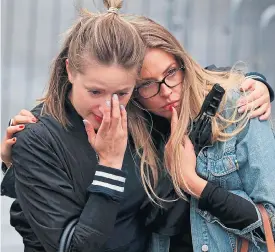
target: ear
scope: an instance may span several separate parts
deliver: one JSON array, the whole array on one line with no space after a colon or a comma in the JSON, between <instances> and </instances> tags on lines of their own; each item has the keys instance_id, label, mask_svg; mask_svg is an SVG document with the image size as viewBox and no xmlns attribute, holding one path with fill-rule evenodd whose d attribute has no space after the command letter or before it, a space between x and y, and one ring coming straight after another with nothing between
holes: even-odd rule
<instances>
[{"instance_id":1,"label":"ear","mask_svg":"<svg viewBox=\"0 0 275 252\"><path fill-rule=\"evenodd\" d=\"M65 62L66 66L66 69L68 77L68 79L71 84L73 84L73 74L71 70L70 69L69 65L69 61L67 58Z\"/></svg>"}]
</instances>

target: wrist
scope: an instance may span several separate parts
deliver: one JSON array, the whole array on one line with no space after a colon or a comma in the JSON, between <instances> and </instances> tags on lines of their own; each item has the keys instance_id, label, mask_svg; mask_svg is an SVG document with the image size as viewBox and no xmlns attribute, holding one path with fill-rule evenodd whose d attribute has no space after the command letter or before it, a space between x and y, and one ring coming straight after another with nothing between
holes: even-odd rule
<instances>
[{"instance_id":1,"label":"wrist","mask_svg":"<svg viewBox=\"0 0 275 252\"><path fill-rule=\"evenodd\" d=\"M198 199L200 198L203 191L207 184L207 181L198 176L196 173L193 173L189 174L186 180L188 185L188 186L192 192L189 192L193 195L192 196Z\"/></svg>"},{"instance_id":2,"label":"wrist","mask_svg":"<svg viewBox=\"0 0 275 252\"><path fill-rule=\"evenodd\" d=\"M99 166L100 165L108 167L117 169L121 169L122 167L122 162L120 161L113 161L103 160L99 160L98 164L99 162Z\"/></svg>"},{"instance_id":3,"label":"wrist","mask_svg":"<svg viewBox=\"0 0 275 252\"><path fill-rule=\"evenodd\" d=\"M8 169L12 166L12 162L5 162L3 161L5 165Z\"/></svg>"}]
</instances>

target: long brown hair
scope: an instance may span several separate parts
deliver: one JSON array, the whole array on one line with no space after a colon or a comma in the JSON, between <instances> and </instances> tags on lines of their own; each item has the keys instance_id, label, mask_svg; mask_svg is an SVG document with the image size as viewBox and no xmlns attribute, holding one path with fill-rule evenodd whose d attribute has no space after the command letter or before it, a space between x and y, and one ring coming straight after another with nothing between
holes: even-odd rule
<instances>
[{"instance_id":1,"label":"long brown hair","mask_svg":"<svg viewBox=\"0 0 275 252\"><path fill-rule=\"evenodd\" d=\"M68 59L70 69L76 72L83 72L86 66L91 58L104 65L110 65L114 63L119 65L126 69L137 68L137 73L139 72L145 52L145 45L136 28L130 21L136 17L129 15L125 15L117 14L122 5L122 0L104 0L103 2L108 9L108 13L91 13L87 11L82 11L81 16L65 35L65 41L59 53L53 62L52 69L47 92L45 97L41 100L44 104L42 113L51 115L65 127L70 123L67 118L65 110L65 102L67 93L70 85L66 69L66 59ZM136 152L141 156L141 171L143 183L146 191L150 194L147 189L148 185L154 187L157 183L157 178L158 158L148 130L147 124L140 110L130 104L127 105L129 130L134 142Z\"/></svg>"},{"instance_id":2,"label":"long brown hair","mask_svg":"<svg viewBox=\"0 0 275 252\"><path fill-rule=\"evenodd\" d=\"M51 76L49 81L48 90L44 99L44 108L43 112L51 115L65 127L68 123L64 107L66 97L66 93L70 84L68 78L65 60L69 59L69 67L72 71L79 72L83 72L87 64L92 59L104 65L110 65L114 63L119 65L126 69L136 68L140 67L144 54L144 44L135 27L115 11L104 13L91 13L84 10L79 18L73 26L69 29L65 35L65 40L60 52L55 59L52 66ZM118 10L122 4L122 0L104 0L104 4L108 9L112 8Z\"/></svg>"}]
</instances>

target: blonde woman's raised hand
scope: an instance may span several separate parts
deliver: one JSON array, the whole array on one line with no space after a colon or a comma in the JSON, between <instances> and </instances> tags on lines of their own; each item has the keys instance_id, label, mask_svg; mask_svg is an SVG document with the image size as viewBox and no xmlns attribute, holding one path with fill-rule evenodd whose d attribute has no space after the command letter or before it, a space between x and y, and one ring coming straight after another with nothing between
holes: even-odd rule
<instances>
[{"instance_id":1,"label":"blonde woman's raised hand","mask_svg":"<svg viewBox=\"0 0 275 252\"><path fill-rule=\"evenodd\" d=\"M180 172L179 170L178 172L180 180L179 183L182 189L187 193L193 196L194 197L199 198L201 194L207 183L208 182L198 176L196 172L196 156L195 152L194 147L190 139L186 134L183 140L182 139L182 144L180 145L181 157L181 162L182 164ZM176 128L178 124L178 117L177 112L175 108L172 108L171 127L171 134L173 134L176 130Z\"/></svg>"}]
</instances>

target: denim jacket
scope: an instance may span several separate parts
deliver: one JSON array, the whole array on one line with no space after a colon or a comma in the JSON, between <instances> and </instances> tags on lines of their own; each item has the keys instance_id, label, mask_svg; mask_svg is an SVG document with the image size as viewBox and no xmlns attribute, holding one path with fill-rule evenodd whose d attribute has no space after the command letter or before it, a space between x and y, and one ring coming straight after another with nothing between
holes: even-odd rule
<instances>
[{"instance_id":1,"label":"denim jacket","mask_svg":"<svg viewBox=\"0 0 275 252\"><path fill-rule=\"evenodd\" d=\"M200 152L197 158L197 162L196 171L199 176L224 188L231 192L244 198L255 204L259 203L263 204L269 215L271 220L273 235L275 238L275 136L269 121L261 121L257 118L250 120L243 130L238 134L225 142L218 142ZM199 251L226 252L240 251L241 243L241 239L245 238L249 240L249 252L260 251L267 251L265 241L254 232L255 229L263 226L260 213L257 208L258 220L254 223L242 230L235 229L226 227L218 218L212 215L208 211L203 211L198 208L198 200L194 198L190 198L190 216L192 235L193 249L195 252ZM166 246L166 250L159 250L160 251L169 251L169 239L165 239L165 236L159 236L155 235L154 247L161 246L162 249ZM239 97L235 92L234 96L227 105L224 116L228 117L232 111L230 111ZM232 124L227 132L233 131L237 124ZM157 250L150 250L153 252Z\"/></svg>"},{"instance_id":2,"label":"denim jacket","mask_svg":"<svg viewBox=\"0 0 275 252\"><path fill-rule=\"evenodd\" d=\"M275 139L274 134L269 121L261 121L257 118L250 120L244 129L238 134L225 142L218 142L198 155L196 171L199 176L224 188L231 192L244 198L250 201L254 204L261 203L267 211L271 219L273 235L275 235ZM190 216L194 251L235 251L236 247L240 248L241 240L240 238L243 237L249 240L249 251L267 251L264 241L252 231L259 227L263 227L261 216L257 208L258 216L258 220L254 223L242 230L239 230L225 227L221 221L206 211L201 211L198 207L198 201L193 197L190 201ZM236 124L230 126L228 132L234 130ZM227 108L234 107L229 104ZM234 105L236 99L232 99ZM230 111L226 111L225 116Z\"/></svg>"}]
</instances>

